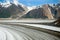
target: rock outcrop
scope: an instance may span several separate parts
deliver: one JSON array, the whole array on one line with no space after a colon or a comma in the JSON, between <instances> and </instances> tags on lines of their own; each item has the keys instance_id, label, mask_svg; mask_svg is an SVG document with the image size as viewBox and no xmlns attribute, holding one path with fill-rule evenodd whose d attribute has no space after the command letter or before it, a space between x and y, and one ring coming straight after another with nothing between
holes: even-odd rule
<instances>
[{"instance_id":1,"label":"rock outcrop","mask_svg":"<svg viewBox=\"0 0 60 40\"><path fill-rule=\"evenodd\" d=\"M58 8L57 11L57 17L56 15L57 18L60 17L60 8Z\"/></svg>"},{"instance_id":2,"label":"rock outcrop","mask_svg":"<svg viewBox=\"0 0 60 40\"><path fill-rule=\"evenodd\" d=\"M54 19L53 14L50 7L48 6L50 5L43 5L43 10L44 8L43 12L44 11L46 17L47 15L48 19Z\"/></svg>"}]
</instances>

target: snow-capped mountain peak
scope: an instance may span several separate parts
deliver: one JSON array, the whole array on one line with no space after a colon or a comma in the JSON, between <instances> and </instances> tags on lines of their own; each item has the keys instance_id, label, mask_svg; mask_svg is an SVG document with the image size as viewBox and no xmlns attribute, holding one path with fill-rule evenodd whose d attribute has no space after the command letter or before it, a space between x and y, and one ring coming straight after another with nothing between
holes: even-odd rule
<instances>
[{"instance_id":1,"label":"snow-capped mountain peak","mask_svg":"<svg viewBox=\"0 0 60 40\"><path fill-rule=\"evenodd\" d=\"M2 3L2 7L6 7L6 8L10 6L12 4L8 3Z\"/></svg>"},{"instance_id":2,"label":"snow-capped mountain peak","mask_svg":"<svg viewBox=\"0 0 60 40\"><path fill-rule=\"evenodd\" d=\"M9 1L9 0L3 3L0 3L0 5L2 5L2 7L6 7L6 8L12 5L12 4L14 4L14 5L18 6L18 5L21 5L21 7L25 7L25 5L23 5L22 3L20 3L17 0L13 0L12 2ZM11 3L13 3L11 4Z\"/></svg>"},{"instance_id":3,"label":"snow-capped mountain peak","mask_svg":"<svg viewBox=\"0 0 60 40\"><path fill-rule=\"evenodd\" d=\"M2 3L0 3L2 6L3 7L9 7L11 5L9 1Z\"/></svg>"},{"instance_id":4,"label":"snow-capped mountain peak","mask_svg":"<svg viewBox=\"0 0 60 40\"><path fill-rule=\"evenodd\" d=\"M16 0L13 0L13 2L16 6L17 5L20 3Z\"/></svg>"}]
</instances>

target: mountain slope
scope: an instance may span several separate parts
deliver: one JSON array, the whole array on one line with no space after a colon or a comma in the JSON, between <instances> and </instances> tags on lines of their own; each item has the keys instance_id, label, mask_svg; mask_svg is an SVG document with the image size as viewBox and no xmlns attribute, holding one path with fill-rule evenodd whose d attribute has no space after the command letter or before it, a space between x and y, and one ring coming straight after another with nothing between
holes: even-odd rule
<instances>
[{"instance_id":1,"label":"mountain slope","mask_svg":"<svg viewBox=\"0 0 60 40\"><path fill-rule=\"evenodd\" d=\"M30 11L26 14L21 17L24 18L38 18L47 19L45 18L49 19L52 19L60 17L60 14L59 5L58 8L56 4L55 7L53 3L53 6L52 6L48 4L44 4L46 5L42 5L40 8L40 6L33 9L33 7L31 11Z\"/></svg>"},{"instance_id":2,"label":"mountain slope","mask_svg":"<svg viewBox=\"0 0 60 40\"><path fill-rule=\"evenodd\" d=\"M38 18L47 19L45 18L50 19L52 19L60 17L60 5L58 4L50 6L52 5L50 4L51 5L47 4L41 6L37 6L27 7L24 5L20 3L15 4L17 3L11 3L7 2L9 3L0 3L0 18L10 18L14 19L27 18Z\"/></svg>"},{"instance_id":3,"label":"mountain slope","mask_svg":"<svg viewBox=\"0 0 60 40\"><path fill-rule=\"evenodd\" d=\"M0 5L0 9L2 12L0 12L0 18L6 18L2 16L8 16L12 18L17 18L18 17L18 18L25 14L24 14L28 10L26 6L24 10L24 7L22 7L22 5L20 5L20 4L16 5L14 3L10 3L11 5L7 7L6 7L7 5L5 5L3 6L3 5ZM6 14L9 14L9 15L6 15ZM7 19L8 17L6 17ZM8 4L9 5L9 4ZM10 15L10 16L9 16Z\"/></svg>"},{"instance_id":4,"label":"mountain slope","mask_svg":"<svg viewBox=\"0 0 60 40\"><path fill-rule=\"evenodd\" d=\"M44 19L48 18L49 19L53 19L53 15L52 15L50 7L47 5L45 5L41 7L37 7L37 8L32 10L25 15L21 17L25 18L40 18Z\"/></svg>"},{"instance_id":5,"label":"mountain slope","mask_svg":"<svg viewBox=\"0 0 60 40\"><path fill-rule=\"evenodd\" d=\"M43 9L41 8L37 8L39 9L34 9L28 12L26 15L22 16L24 18L45 18L44 14L43 13Z\"/></svg>"}]
</instances>

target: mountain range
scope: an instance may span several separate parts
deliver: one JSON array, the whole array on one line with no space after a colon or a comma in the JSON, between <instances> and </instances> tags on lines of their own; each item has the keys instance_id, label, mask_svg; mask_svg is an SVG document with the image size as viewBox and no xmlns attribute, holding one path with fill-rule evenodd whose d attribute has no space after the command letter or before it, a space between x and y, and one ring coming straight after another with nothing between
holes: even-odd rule
<instances>
[{"instance_id":1,"label":"mountain range","mask_svg":"<svg viewBox=\"0 0 60 40\"><path fill-rule=\"evenodd\" d=\"M54 19L60 17L60 4L59 3L57 4L45 4L41 6L36 6L28 7L20 3L17 4L17 5L13 3L0 3L0 18L10 18L14 19L27 18L36 18L47 19L45 18L50 19Z\"/></svg>"}]
</instances>

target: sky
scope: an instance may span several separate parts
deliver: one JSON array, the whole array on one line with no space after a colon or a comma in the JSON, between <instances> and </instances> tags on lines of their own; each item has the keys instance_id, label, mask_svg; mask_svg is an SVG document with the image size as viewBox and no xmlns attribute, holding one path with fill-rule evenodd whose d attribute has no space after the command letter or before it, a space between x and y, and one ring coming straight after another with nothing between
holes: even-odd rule
<instances>
[{"instance_id":1,"label":"sky","mask_svg":"<svg viewBox=\"0 0 60 40\"><path fill-rule=\"evenodd\" d=\"M27 6L34 6L46 4L56 4L60 2L60 0L13 0L13 1L21 3ZM8 1L12 2L12 0L0 0L0 2L4 2Z\"/></svg>"}]
</instances>

